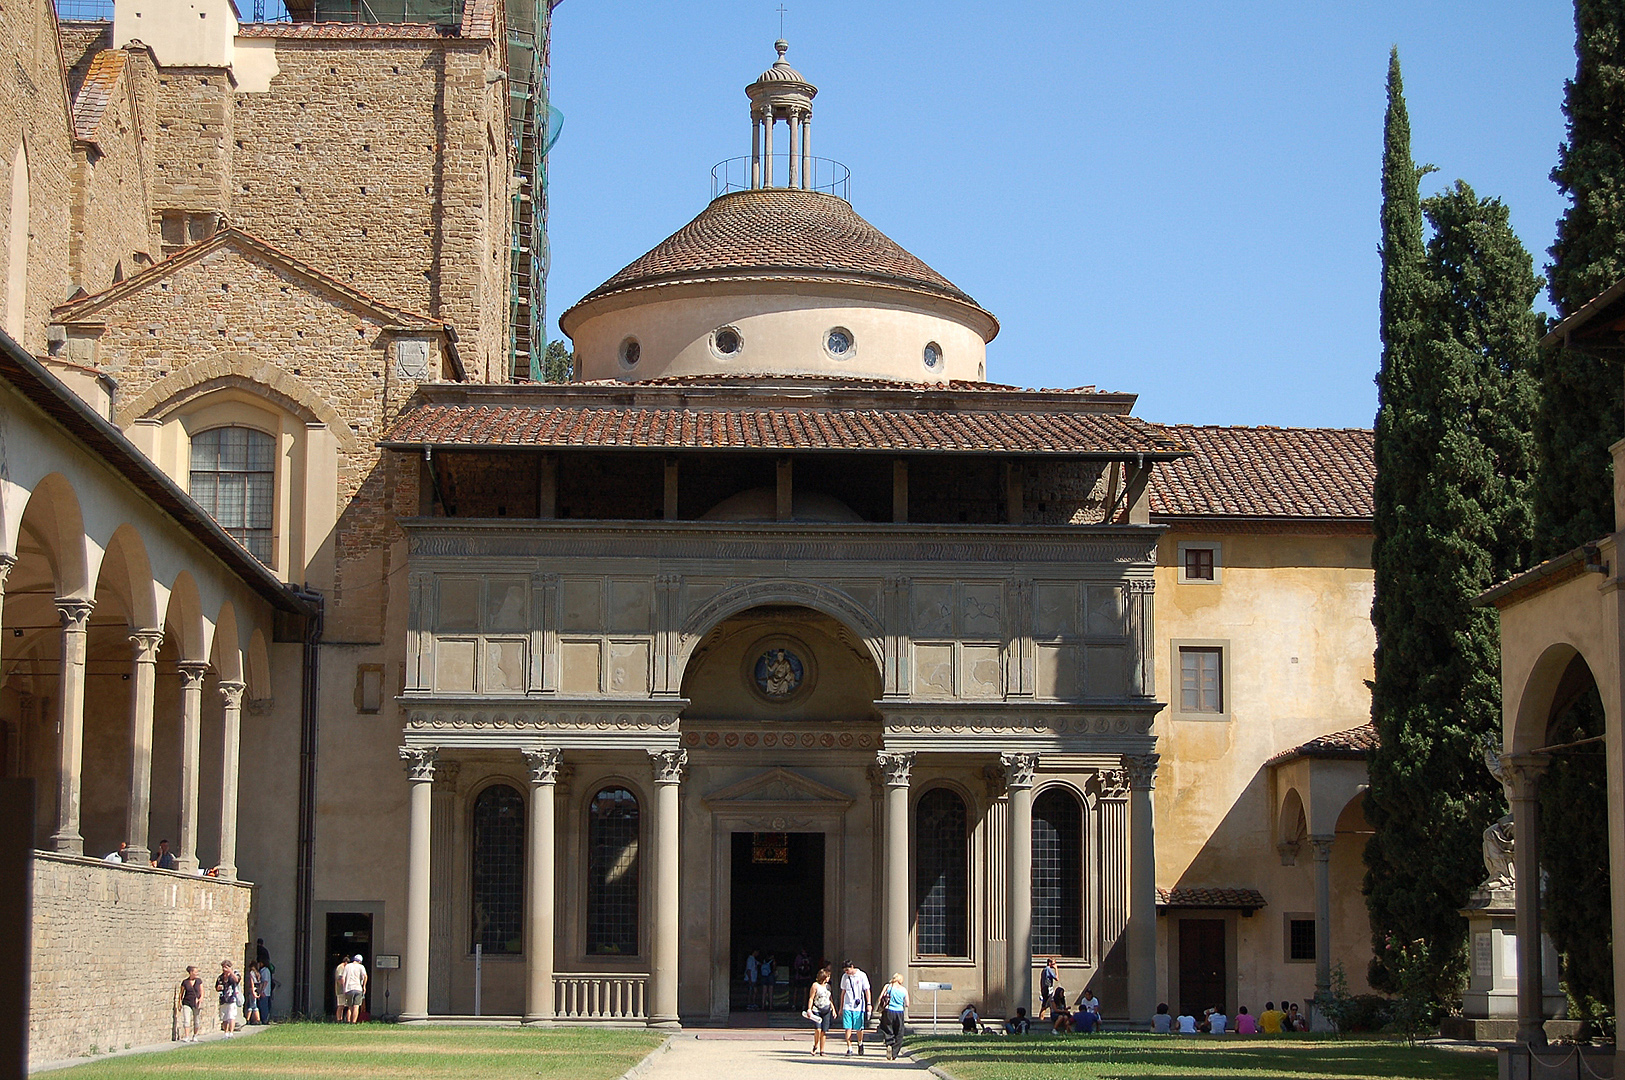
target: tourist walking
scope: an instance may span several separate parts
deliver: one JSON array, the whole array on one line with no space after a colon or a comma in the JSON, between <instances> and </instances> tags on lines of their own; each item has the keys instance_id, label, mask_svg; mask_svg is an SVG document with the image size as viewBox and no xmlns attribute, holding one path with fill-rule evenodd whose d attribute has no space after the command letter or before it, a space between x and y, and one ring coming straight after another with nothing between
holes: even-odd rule
<instances>
[{"instance_id":1,"label":"tourist walking","mask_svg":"<svg viewBox=\"0 0 1625 1080\"><path fill-rule=\"evenodd\" d=\"M259 1006L261 970L256 963L251 963L246 967L245 1012L244 1022L245 1026L260 1024Z\"/></svg>"},{"instance_id":2,"label":"tourist walking","mask_svg":"<svg viewBox=\"0 0 1625 1080\"><path fill-rule=\"evenodd\" d=\"M879 1001L882 1012L879 1029L887 1048L886 1053L888 1060L894 1060L901 1050L908 998L906 987L902 973L894 973L888 985L882 990Z\"/></svg>"},{"instance_id":3,"label":"tourist walking","mask_svg":"<svg viewBox=\"0 0 1625 1080\"><path fill-rule=\"evenodd\" d=\"M338 1015L339 1022L358 1023L367 986L368 976L361 954L356 954L348 961L341 965L337 973L337 988L339 998Z\"/></svg>"},{"instance_id":4,"label":"tourist walking","mask_svg":"<svg viewBox=\"0 0 1625 1080\"><path fill-rule=\"evenodd\" d=\"M823 968L817 974L810 988L807 1006L807 1014L814 1024L814 1032L812 1053L817 1056L824 1056L828 1030L832 1024L834 1004L829 984L831 973L828 968Z\"/></svg>"},{"instance_id":5,"label":"tourist walking","mask_svg":"<svg viewBox=\"0 0 1625 1080\"><path fill-rule=\"evenodd\" d=\"M1052 1008L1054 991L1059 979L1055 957L1049 957L1040 975L1040 1000L1039 1017L1042 1018L1048 1010Z\"/></svg>"},{"instance_id":6,"label":"tourist walking","mask_svg":"<svg viewBox=\"0 0 1625 1080\"><path fill-rule=\"evenodd\" d=\"M177 993L177 1001L178 1023L175 1038L180 1041L196 1042L199 1029L199 1016L204 985L195 965L187 965L186 976L179 985Z\"/></svg>"},{"instance_id":7,"label":"tourist walking","mask_svg":"<svg viewBox=\"0 0 1625 1080\"><path fill-rule=\"evenodd\" d=\"M235 1033L239 1015L239 1010L243 1000L242 981L239 975L234 971L232 960L223 960L221 966L222 970L216 981L215 988L219 997L219 1012L220 1030L228 1035Z\"/></svg>"},{"instance_id":8,"label":"tourist walking","mask_svg":"<svg viewBox=\"0 0 1625 1080\"><path fill-rule=\"evenodd\" d=\"M849 1057L853 1052L853 1037L856 1033L856 1052L861 1056L863 1052L863 1041L872 1000L870 984L867 975L848 959L843 964L843 975L840 983L842 1015L842 1025L845 1033L846 1053Z\"/></svg>"}]
</instances>

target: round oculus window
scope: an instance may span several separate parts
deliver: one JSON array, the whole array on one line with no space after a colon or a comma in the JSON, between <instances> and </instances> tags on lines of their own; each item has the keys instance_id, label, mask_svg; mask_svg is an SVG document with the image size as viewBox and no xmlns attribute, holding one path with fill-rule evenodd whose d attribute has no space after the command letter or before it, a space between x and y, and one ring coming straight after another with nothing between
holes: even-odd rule
<instances>
[{"instance_id":1,"label":"round oculus window","mask_svg":"<svg viewBox=\"0 0 1625 1080\"><path fill-rule=\"evenodd\" d=\"M712 336L714 351L720 356L729 357L739 354L743 347L743 340L741 334L736 328L730 326L717 329Z\"/></svg>"},{"instance_id":2,"label":"round oculus window","mask_svg":"<svg viewBox=\"0 0 1625 1080\"><path fill-rule=\"evenodd\" d=\"M923 349L923 362L926 369L936 370L942 362L942 354L940 346L934 342L930 342Z\"/></svg>"},{"instance_id":3,"label":"round oculus window","mask_svg":"<svg viewBox=\"0 0 1625 1080\"><path fill-rule=\"evenodd\" d=\"M641 357L641 346L635 338L628 338L621 344L619 352L619 360L623 367L630 368L636 366Z\"/></svg>"},{"instance_id":4,"label":"round oculus window","mask_svg":"<svg viewBox=\"0 0 1625 1080\"><path fill-rule=\"evenodd\" d=\"M825 342L826 349L831 356L837 359L847 359L855 353L855 341L851 332L847 328L838 327L827 331Z\"/></svg>"}]
</instances>

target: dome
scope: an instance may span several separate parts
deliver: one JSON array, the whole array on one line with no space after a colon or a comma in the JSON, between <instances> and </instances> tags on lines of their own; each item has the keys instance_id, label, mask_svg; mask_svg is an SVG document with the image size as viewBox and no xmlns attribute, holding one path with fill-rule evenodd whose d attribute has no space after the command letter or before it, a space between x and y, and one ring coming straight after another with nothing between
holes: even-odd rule
<instances>
[{"instance_id":1,"label":"dome","mask_svg":"<svg viewBox=\"0 0 1625 1080\"><path fill-rule=\"evenodd\" d=\"M782 83L789 82L805 84L806 80L800 72L789 64L784 58L788 48L788 43L782 39L775 42L775 48L778 53L778 60L758 77L756 83Z\"/></svg>"},{"instance_id":2,"label":"dome","mask_svg":"<svg viewBox=\"0 0 1625 1080\"><path fill-rule=\"evenodd\" d=\"M660 286L724 280L873 283L930 295L972 308L987 324L986 340L996 332L997 322L968 295L866 221L842 198L813 191L788 188L756 188L718 196L692 221L606 281L560 318L566 332L582 307L614 294Z\"/></svg>"}]
</instances>

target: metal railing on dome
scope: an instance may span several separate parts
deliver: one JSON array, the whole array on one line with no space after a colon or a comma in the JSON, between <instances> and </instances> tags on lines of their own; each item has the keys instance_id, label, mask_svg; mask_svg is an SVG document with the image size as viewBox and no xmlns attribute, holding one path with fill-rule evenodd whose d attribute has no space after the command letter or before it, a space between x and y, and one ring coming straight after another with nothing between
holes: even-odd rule
<instances>
[{"instance_id":1,"label":"metal railing on dome","mask_svg":"<svg viewBox=\"0 0 1625 1080\"><path fill-rule=\"evenodd\" d=\"M753 158L749 156L730 158L716 164L711 171L712 198L731 192L746 190L756 187L791 188L804 189L833 195L849 201L850 171L845 165L832 159L775 153L771 157L771 168L763 171L773 182L765 183L753 181ZM807 164L807 176L792 183L790 169L792 158ZM765 154L760 161L765 166L769 163Z\"/></svg>"}]
</instances>

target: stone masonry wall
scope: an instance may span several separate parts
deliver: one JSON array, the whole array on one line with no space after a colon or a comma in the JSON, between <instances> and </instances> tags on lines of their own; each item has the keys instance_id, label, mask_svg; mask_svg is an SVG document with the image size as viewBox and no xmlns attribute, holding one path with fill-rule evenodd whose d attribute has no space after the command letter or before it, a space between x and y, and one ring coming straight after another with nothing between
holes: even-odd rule
<instances>
[{"instance_id":1,"label":"stone masonry wall","mask_svg":"<svg viewBox=\"0 0 1625 1080\"><path fill-rule=\"evenodd\" d=\"M33 1062L59 1060L122 1047L165 1042L171 1038L173 996L188 964L196 965L210 988L224 958L240 968L250 941L252 885L36 852L34 867L30 1057ZM216 1030L213 993L205 995L205 1030Z\"/></svg>"}]
</instances>

